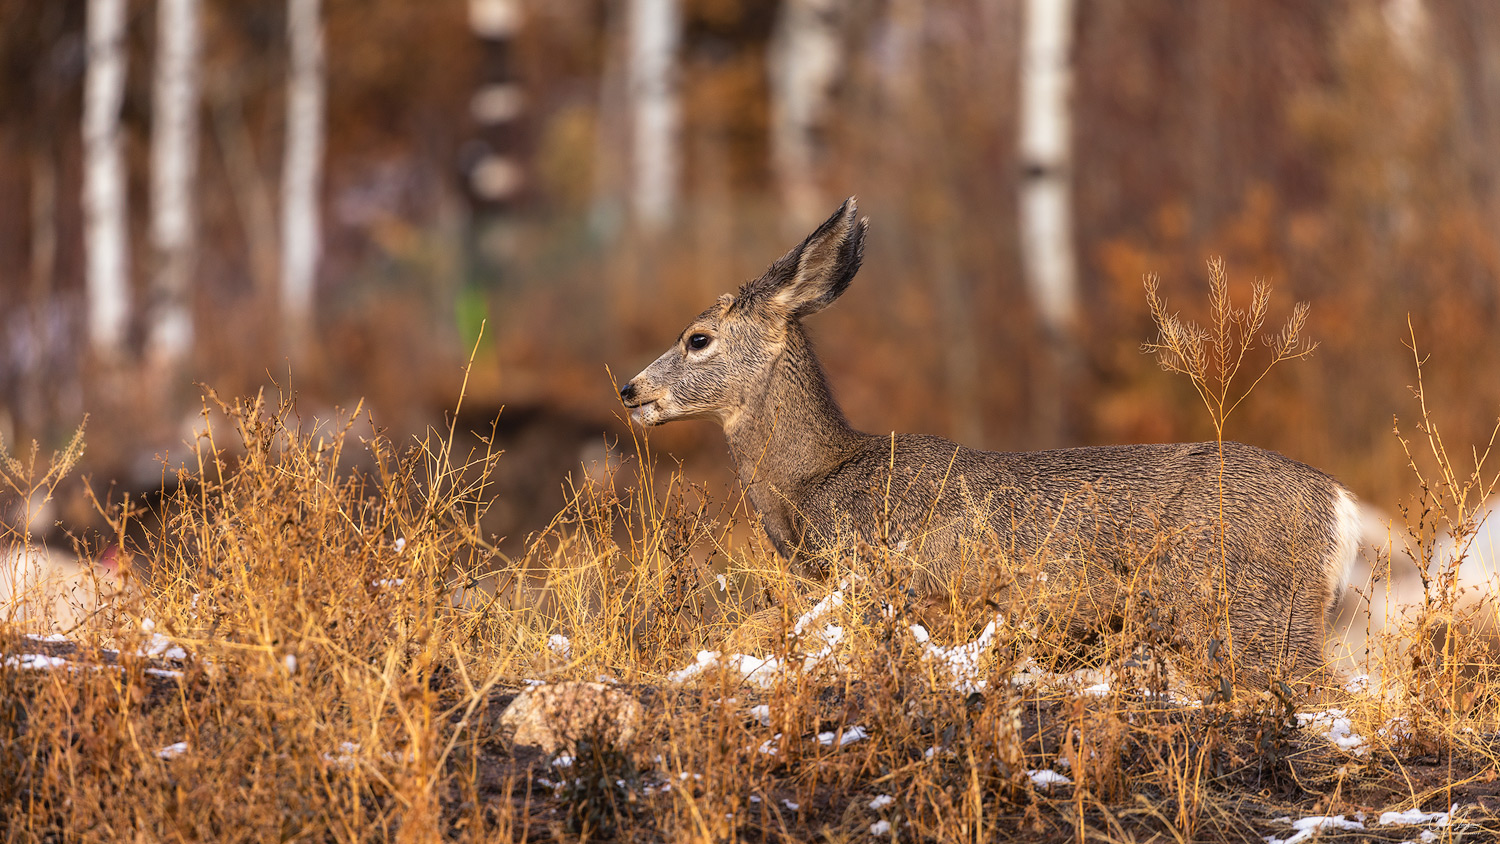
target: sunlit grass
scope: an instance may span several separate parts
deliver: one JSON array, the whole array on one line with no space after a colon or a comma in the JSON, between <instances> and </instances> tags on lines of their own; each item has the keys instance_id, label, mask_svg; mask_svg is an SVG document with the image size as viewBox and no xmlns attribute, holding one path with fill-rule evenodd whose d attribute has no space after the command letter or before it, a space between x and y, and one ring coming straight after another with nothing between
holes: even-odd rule
<instances>
[{"instance_id":1,"label":"sunlit grass","mask_svg":"<svg viewBox=\"0 0 1500 844\"><path fill-rule=\"evenodd\" d=\"M569 481L569 505L512 559L481 530L489 483L506 467L500 442L458 455L451 427L402 444L355 436L354 417L301 425L290 402L259 397L211 403L196 455L135 554L140 579L112 613L75 632L77 649L0 630L0 653L60 652L73 667L42 671L9 659L0 665L0 834L8 840L786 840L1017 841L1248 840L1293 834L1274 817L1446 808L1495 780L1496 697L1488 639L1468 633L1490 599L1462 593L1436 543L1439 530L1472 531L1479 503L1495 489L1479 451L1463 470L1424 412L1412 450L1418 490L1405 517L1433 575L1423 606L1376 639L1386 659L1377 691L1225 688L1222 665L1193 663L1172 621L1173 596L1140 589L1116 631L1082 644L1067 632L1067 598L1040 594L1034 573L1017 567L987 601L954 593L929 641L912 626L925 619L904 548L860 545L826 562L824 579L799 578L759 538L735 539L751 517L738 495L698 487L637 441ZM602 681L641 701L646 717L624 746L585 729L556 756L511 746L498 715L528 683ZM36 464L7 462L9 496L26 494L55 473ZM137 515L126 501L100 502L122 538ZM1442 835L1488 823L1486 812L1470 806ZM977 565L1006 544L971 549ZM957 648L983 631L982 647Z\"/></svg>"}]
</instances>

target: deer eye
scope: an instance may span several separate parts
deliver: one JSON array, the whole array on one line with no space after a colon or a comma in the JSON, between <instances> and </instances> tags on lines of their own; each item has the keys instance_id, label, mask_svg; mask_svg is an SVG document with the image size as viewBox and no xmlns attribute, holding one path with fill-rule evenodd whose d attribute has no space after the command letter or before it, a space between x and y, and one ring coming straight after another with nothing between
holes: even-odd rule
<instances>
[{"instance_id":1,"label":"deer eye","mask_svg":"<svg viewBox=\"0 0 1500 844\"><path fill-rule=\"evenodd\" d=\"M694 333L688 338L687 343L688 348L692 350L701 350L707 347L711 341L711 337L703 333Z\"/></svg>"}]
</instances>

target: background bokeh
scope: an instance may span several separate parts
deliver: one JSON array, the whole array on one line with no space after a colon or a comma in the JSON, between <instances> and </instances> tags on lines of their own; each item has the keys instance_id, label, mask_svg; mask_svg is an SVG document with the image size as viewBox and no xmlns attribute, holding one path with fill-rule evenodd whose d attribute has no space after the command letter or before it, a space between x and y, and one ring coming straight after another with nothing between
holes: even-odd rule
<instances>
[{"instance_id":1,"label":"background bokeh","mask_svg":"<svg viewBox=\"0 0 1500 844\"><path fill-rule=\"evenodd\" d=\"M1325 468L1387 509L1415 485L1392 423L1417 417L1411 335L1426 356L1427 399L1451 448L1487 444L1500 409L1500 9L1486 0L1076 0L1069 15L1071 229L1080 305L1068 332L1044 329L1024 276L1019 196L1028 174L1018 150L1026 7L1024 0L673 0L669 49L642 57L639 0L323 0L326 135L317 190L321 240L311 319L290 321L278 295L280 202L287 116L288 4L261 0L202 0L190 299L193 339L185 358L165 362L147 352L159 264L149 232L159 2L128 0L122 125L127 188L130 314L125 341L103 350L90 342L86 320L83 115L89 2L0 0L0 434L56 448L89 413L86 475L141 490L161 481L160 457L182 455L206 384L225 395L292 392L308 419L365 400L377 425L400 437L442 422L457 404L465 359L478 342L459 428L487 432L499 409L501 533L520 534L561 505L564 475L626 433L613 388L661 352L691 315L761 269L853 193L872 222L864 268L845 298L808 325L851 421L867 430L924 430L994 449L1203 438L1213 429L1186 380L1162 373L1139 346L1154 338L1141 278L1156 273L1172 308L1206 319L1206 259L1223 256L1237 297L1259 278L1274 284L1273 322L1307 300L1315 356L1277 369L1230 421L1228 434ZM666 149L673 178L642 178L638 66L662 62L677 123ZM721 436L712 424L681 424L652 433L653 447L684 459L691 476L728 483ZM788 129L786 66L816 47L828 57L804 121ZM800 132L802 159L787 159L785 131ZM822 41L798 41L798 27L815 27Z\"/></svg>"}]
</instances>

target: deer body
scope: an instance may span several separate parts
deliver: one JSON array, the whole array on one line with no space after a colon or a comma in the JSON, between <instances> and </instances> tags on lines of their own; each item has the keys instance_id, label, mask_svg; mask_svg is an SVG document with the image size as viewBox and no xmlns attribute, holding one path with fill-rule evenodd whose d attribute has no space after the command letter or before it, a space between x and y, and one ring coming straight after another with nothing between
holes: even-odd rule
<instances>
[{"instance_id":1,"label":"deer body","mask_svg":"<svg viewBox=\"0 0 1500 844\"><path fill-rule=\"evenodd\" d=\"M933 435L870 435L851 428L838 406L799 320L838 298L860 265L865 227L850 201L806 240L733 296L725 296L691 323L674 346L622 388L622 397L643 426L700 415L720 419L742 484L777 552L795 563L810 563L862 541L898 550L912 565L911 588L920 594L985 597L1000 567L1012 572L1007 588L1068 596L1067 630L1081 636L1118 618L1133 592L1143 589L1179 607L1189 635L1208 639L1212 606L1224 608L1241 670L1256 680L1273 673L1306 673L1321 666L1326 617L1340 594L1358 548L1359 522L1355 499L1339 482L1311 467L1255 447L1230 442L1216 443L1129 445L1011 453L974 450Z\"/></svg>"}]
</instances>

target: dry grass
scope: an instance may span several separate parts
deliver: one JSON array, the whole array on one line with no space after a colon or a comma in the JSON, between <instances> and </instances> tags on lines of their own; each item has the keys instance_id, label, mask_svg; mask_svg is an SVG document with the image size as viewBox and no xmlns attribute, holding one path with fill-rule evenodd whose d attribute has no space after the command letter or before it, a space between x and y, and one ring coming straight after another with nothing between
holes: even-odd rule
<instances>
[{"instance_id":1,"label":"dry grass","mask_svg":"<svg viewBox=\"0 0 1500 844\"><path fill-rule=\"evenodd\" d=\"M953 631L989 630L968 663L917 636L902 549L864 546L828 563L824 581L795 577L760 539L734 541L749 518L742 498L716 495L659 466L645 441L571 481L571 504L513 560L499 553L478 528L502 446L454 455L452 427L404 445L354 436L353 416L334 426L299 426L292 405L255 399L216 404L192 468L143 535L129 501L102 502L120 537L132 537L142 581L114 624L102 617L63 644L1 630L0 836L7 840L540 840L1253 841L1294 835L1281 816L1368 814L1369 830L1324 833L1321 840L1407 840L1420 830L1375 823L1378 811L1463 805L1451 826L1427 826L1445 840L1484 840L1499 830L1494 659L1476 616L1494 609L1464 592L1438 534L1471 535L1480 500L1495 489L1479 452L1461 469L1425 413L1409 448L1419 488L1406 515L1418 559L1432 563L1427 601L1381 640L1383 692L1231 689L1229 667L1177 659L1170 596L1141 591L1121 629L1084 648L1066 636L1046 602L1013 598L1000 607L952 600ZM616 747L585 731L558 757L512 746L496 722L526 681L605 678L641 700L648 715L634 742ZM672 673L729 643L794 668L751 674L725 654L691 677ZM1339 748L1297 714L1343 708L1349 729L1367 739L1358 751ZM9 460L10 495L26 496L57 474ZM69 669L23 668L13 655L43 652L68 658ZM845 584L815 622L798 622L837 583ZM1070 782L1048 786L1028 772L1063 772Z\"/></svg>"}]
</instances>

